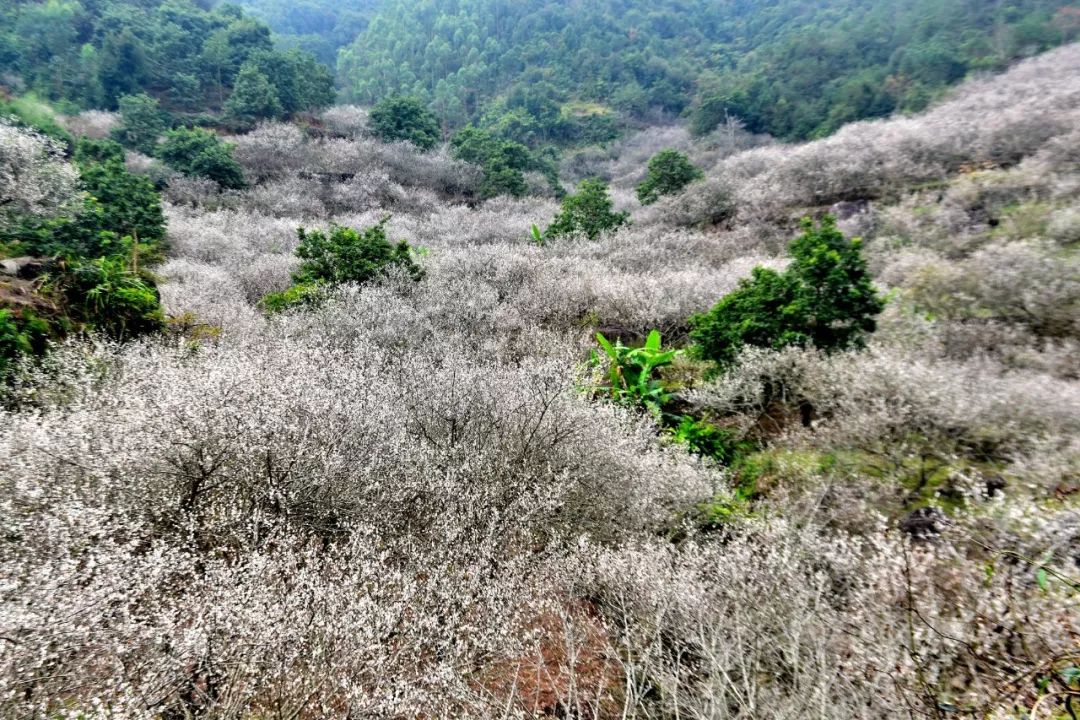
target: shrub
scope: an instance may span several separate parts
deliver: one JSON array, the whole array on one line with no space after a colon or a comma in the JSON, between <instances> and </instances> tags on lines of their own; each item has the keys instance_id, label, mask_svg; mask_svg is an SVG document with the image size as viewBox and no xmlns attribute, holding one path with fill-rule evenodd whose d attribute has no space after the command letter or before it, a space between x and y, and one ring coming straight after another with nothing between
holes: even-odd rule
<instances>
[{"instance_id":1,"label":"shrub","mask_svg":"<svg viewBox=\"0 0 1080 720\"><path fill-rule=\"evenodd\" d=\"M376 225L359 232L351 228L333 225L329 232L297 230L300 242L295 252L303 261L294 278L297 282L338 284L347 282L364 283L377 277L393 266L402 267L412 278L419 280L422 276L422 269L412 260L411 249L405 240L394 244L387 240L385 226L389 218L385 218Z\"/></svg>"},{"instance_id":2,"label":"shrub","mask_svg":"<svg viewBox=\"0 0 1080 720\"><path fill-rule=\"evenodd\" d=\"M121 119L120 124L112 130L111 134L113 138L125 146L148 155L153 155L159 137L166 129L166 123L156 99L144 93L124 96L118 100Z\"/></svg>"},{"instance_id":3,"label":"shrub","mask_svg":"<svg viewBox=\"0 0 1080 720\"><path fill-rule=\"evenodd\" d=\"M245 183L241 168L233 158L231 145L223 142L212 132L199 128L180 128L166 133L164 142L158 147L158 157L175 170L184 174L213 180L223 187L232 189L244 187Z\"/></svg>"},{"instance_id":4,"label":"shrub","mask_svg":"<svg viewBox=\"0 0 1080 720\"><path fill-rule=\"evenodd\" d=\"M254 63L248 62L242 66L237 76L233 90L223 108L225 116L236 127L242 129L250 129L260 120L275 118L282 114L282 106L274 87Z\"/></svg>"},{"instance_id":5,"label":"shrub","mask_svg":"<svg viewBox=\"0 0 1080 720\"><path fill-rule=\"evenodd\" d=\"M48 289L51 293L62 297L72 318L86 327L118 339L128 338L159 330L163 327L164 319L157 291L152 278L129 267L124 257L103 257L91 260L71 260L66 262L58 273L50 281Z\"/></svg>"},{"instance_id":6,"label":"shrub","mask_svg":"<svg viewBox=\"0 0 1080 720\"><path fill-rule=\"evenodd\" d=\"M498 138L487 131L471 127L467 127L456 134L451 141L452 155L457 159L478 165L483 169L484 177L480 190L482 197L489 198L502 195L523 196L528 188L523 173L533 165L532 158L527 148L519 143Z\"/></svg>"},{"instance_id":7,"label":"shrub","mask_svg":"<svg viewBox=\"0 0 1080 720\"><path fill-rule=\"evenodd\" d=\"M429 150L435 147L440 138L440 130L438 120L420 99L412 97L390 96L377 103L371 111L369 121L372 132L379 138L386 142L407 141L424 150Z\"/></svg>"},{"instance_id":8,"label":"shrub","mask_svg":"<svg viewBox=\"0 0 1080 720\"><path fill-rule=\"evenodd\" d=\"M708 457L722 464L729 465L753 449L753 443L744 439L737 428L721 428L707 421L684 415L670 432L676 441L686 445L691 452Z\"/></svg>"},{"instance_id":9,"label":"shrub","mask_svg":"<svg viewBox=\"0 0 1080 720\"><path fill-rule=\"evenodd\" d=\"M261 302L263 309L271 313L295 307L317 305L325 299L327 287L349 282L364 283L380 277L393 268L401 268L411 279L418 280L423 276L423 270L413 260L411 247L404 240L394 244L387 240L385 229L388 217L374 226L361 231L335 225L328 231L298 229L299 243L295 253L302 261L298 270L292 274L294 284L284 291L266 295Z\"/></svg>"},{"instance_id":10,"label":"shrub","mask_svg":"<svg viewBox=\"0 0 1080 720\"><path fill-rule=\"evenodd\" d=\"M607 357L608 385L604 389L615 402L643 407L658 416L669 395L653 374L660 368L669 365L681 352L677 350L661 350L661 334L653 329L642 347L632 348L625 346L618 340L613 344L601 333L597 333L596 338ZM599 355L593 350L592 361L594 365L600 365Z\"/></svg>"},{"instance_id":11,"label":"shrub","mask_svg":"<svg viewBox=\"0 0 1080 720\"><path fill-rule=\"evenodd\" d=\"M613 204L608 194L608 186L600 180L583 180L579 185L577 193L566 196L561 203L561 211L545 232L545 239L583 235L590 240L597 240L603 233L615 230L629 222L629 214L624 212L617 213L612 210Z\"/></svg>"},{"instance_id":12,"label":"shrub","mask_svg":"<svg viewBox=\"0 0 1080 720\"><path fill-rule=\"evenodd\" d=\"M636 193L639 200L643 205L651 204L662 196L677 194L693 181L704 178L704 173L690 162L686 155L675 150L667 149L656 154L648 163L648 173L644 181L637 186Z\"/></svg>"},{"instance_id":13,"label":"shrub","mask_svg":"<svg viewBox=\"0 0 1080 720\"><path fill-rule=\"evenodd\" d=\"M6 375L8 366L14 359L23 354L28 354L32 351L29 339L19 326L10 309L0 308L0 380Z\"/></svg>"},{"instance_id":14,"label":"shrub","mask_svg":"<svg viewBox=\"0 0 1080 720\"><path fill-rule=\"evenodd\" d=\"M261 302L262 308L271 314L298 307L313 306L320 304L326 297L326 287L319 283L298 283L281 292L271 293L264 296Z\"/></svg>"},{"instance_id":15,"label":"shrub","mask_svg":"<svg viewBox=\"0 0 1080 720\"><path fill-rule=\"evenodd\" d=\"M803 221L804 233L791 244L792 263L784 273L761 267L755 268L750 279L741 281L738 289L726 296L709 312L691 318L691 336L697 345L697 352L704 358L722 364L730 363L744 344L777 349L789 345L812 345L827 351L859 346L864 335L876 327L875 317L884 305L874 290L861 253L861 242L858 238L848 241L836 227L834 218L827 216L817 228L809 219Z\"/></svg>"}]
</instances>

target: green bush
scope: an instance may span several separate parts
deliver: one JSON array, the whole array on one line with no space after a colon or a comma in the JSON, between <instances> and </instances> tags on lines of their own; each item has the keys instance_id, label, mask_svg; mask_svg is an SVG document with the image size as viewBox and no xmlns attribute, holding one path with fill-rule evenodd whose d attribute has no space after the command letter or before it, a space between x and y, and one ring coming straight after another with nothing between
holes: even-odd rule
<instances>
[{"instance_id":1,"label":"green bush","mask_svg":"<svg viewBox=\"0 0 1080 720\"><path fill-rule=\"evenodd\" d=\"M670 365L681 352L677 350L662 350L661 337L658 331L652 330L641 348L626 347L618 339L613 345L602 333L597 333L596 338L607 358L608 385L600 389L618 403L643 407L658 416L669 396L655 375L659 368ZM600 356L593 350L592 361L594 365L600 365Z\"/></svg>"},{"instance_id":2,"label":"green bush","mask_svg":"<svg viewBox=\"0 0 1080 720\"><path fill-rule=\"evenodd\" d=\"M861 254L861 239L848 241L836 227L834 218L827 216L816 228L809 219L803 221L803 234L790 244L791 264L784 273L760 267L708 312L691 318L691 336L701 357L723 365L731 362L744 345L778 348L790 345L811 345L828 351L860 346L865 335L876 328L875 318L884 304L875 291Z\"/></svg>"},{"instance_id":3,"label":"green bush","mask_svg":"<svg viewBox=\"0 0 1080 720\"><path fill-rule=\"evenodd\" d=\"M122 123L112 131L113 138L125 146L147 155L153 155L159 137L166 129L167 125L157 100L144 93L133 95L127 95L120 98L118 102Z\"/></svg>"},{"instance_id":4,"label":"green bush","mask_svg":"<svg viewBox=\"0 0 1080 720\"><path fill-rule=\"evenodd\" d=\"M153 279L144 273L130 269L124 257L104 257L90 260L70 260L50 281L48 290L64 299L69 315L86 328L96 330L116 339L124 339L159 330L164 326L164 316Z\"/></svg>"},{"instance_id":5,"label":"green bush","mask_svg":"<svg viewBox=\"0 0 1080 720\"><path fill-rule=\"evenodd\" d=\"M321 283L298 283L281 292L267 294L261 301L262 308L269 313L275 313L298 307L313 307L322 303L326 296L326 286Z\"/></svg>"},{"instance_id":6,"label":"green bush","mask_svg":"<svg viewBox=\"0 0 1080 720\"><path fill-rule=\"evenodd\" d=\"M199 128L179 128L166 133L164 141L158 148L157 156L175 170L184 174L212 179L224 188L237 189L245 186L242 170L233 157L231 145L222 141L212 132Z\"/></svg>"},{"instance_id":7,"label":"green bush","mask_svg":"<svg viewBox=\"0 0 1080 720\"><path fill-rule=\"evenodd\" d=\"M676 194L692 182L704 177L704 173L690 162L686 155L671 149L661 151L651 158L648 164L648 172L644 181L637 186L636 195L643 205L654 203L662 196Z\"/></svg>"},{"instance_id":8,"label":"green bush","mask_svg":"<svg viewBox=\"0 0 1080 720\"><path fill-rule=\"evenodd\" d=\"M268 294L261 302L263 309L272 313L295 307L317 305L322 302L329 287L347 282L364 283L380 277L392 268L404 269L415 281L423 278L423 271L413 259L413 251L405 240L393 244L386 238L385 225L389 218L384 218L379 224L361 231L335 225L328 231L298 229L299 243L295 254L304 261L292 277L294 285L282 292Z\"/></svg>"},{"instance_id":9,"label":"green bush","mask_svg":"<svg viewBox=\"0 0 1080 720\"><path fill-rule=\"evenodd\" d=\"M429 150L435 147L441 136L438 120L420 99L413 97L391 96L383 99L375 105L370 114L369 123L371 130L377 137L386 142L407 141L424 150Z\"/></svg>"},{"instance_id":10,"label":"green bush","mask_svg":"<svg viewBox=\"0 0 1080 720\"><path fill-rule=\"evenodd\" d=\"M0 308L0 378L5 377L11 362L21 355L30 354L32 350L29 338L24 332L10 310Z\"/></svg>"},{"instance_id":11,"label":"green bush","mask_svg":"<svg viewBox=\"0 0 1080 720\"><path fill-rule=\"evenodd\" d=\"M534 160L527 148L516 142L499 138L488 131L472 127L468 127L455 134L451 141L452 155L457 159L478 165L483 169L484 177L480 192L483 197L488 198L503 195L521 196L525 194L527 187L523 172L534 166Z\"/></svg>"},{"instance_id":12,"label":"green bush","mask_svg":"<svg viewBox=\"0 0 1080 720\"><path fill-rule=\"evenodd\" d=\"M753 444L742 438L740 433L733 430L719 427L707 421L688 416L682 416L678 425L671 430L672 437L677 441L687 446L690 451L703 456L711 458L725 465L731 465L746 454L756 449Z\"/></svg>"},{"instance_id":13,"label":"green bush","mask_svg":"<svg viewBox=\"0 0 1080 720\"><path fill-rule=\"evenodd\" d=\"M590 179L581 182L576 193L563 198L560 212L545 232L545 238L552 239L559 237L585 236L588 240L596 240L605 232L612 231L628 223L629 219L628 213L617 213L612 211L613 205L608 193L608 186L600 180Z\"/></svg>"},{"instance_id":14,"label":"green bush","mask_svg":"<svg viewBox=\"0 0 1080 720\"><path fill-rule=\"evenodd\" d=\"M304 261L293 279L298 283L317 283L338 284L348 282L365 283L383 274L391 267L401 267L415 279L420 279L424 271L413 261L411 249L405 240L394 244L386 239L385 224L389 218L385 218L375 226L360 231L342 226L332 226L329 232L319 230L307 231L301 228L298 232L300 242L295 254Z\"/></svg>"}]
</instances>

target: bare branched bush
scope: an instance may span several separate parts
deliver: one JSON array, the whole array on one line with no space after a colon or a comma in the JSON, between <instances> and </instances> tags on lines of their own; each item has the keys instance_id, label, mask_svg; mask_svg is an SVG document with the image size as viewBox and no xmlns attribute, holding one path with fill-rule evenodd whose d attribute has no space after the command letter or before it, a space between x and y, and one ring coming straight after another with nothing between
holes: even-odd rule
<instances>
[{"instance_id":1,"label":"bare branched bush","mask_svg":"<svg viewBox=\"0 0 1080 720\"><path fill-rule=\"evenodd\" d=\"M63 126L74 135L95 139L104 139L109 138L112 131L120 122L120 118L117 113L95 110L87 110L71 116L62 116L60 120Z\"/></svg>"},{"instance_id":2,"label":"bare branched bush","mask_svg":"<svg viewBox=\"0 0 1080 720\"><path fill-rule=\"evenodd\" d=\"M535 239L560 209L539 176L529 178L536 195L479 201L480 170L446 155L368 138L364 109L335 107L304 128L272 123L233 139L250 187L224 192L214 182L173 176L164 192L169 259L155 271L171 328L161 337L121 345L90 336L56 344L43 361L18 363L0 391L0 715L14 717L306 718L875 719L886 717L1065 717L1066 669L1078 666L1080 526L1075 508L1080 472L1080 275L1075 261L1080 47L1066 47L960 88L926 114L855 124L813 144L771 145L732 126L697 140L678 127L651 128L567 159L562 182L579 174L611 178L615 207L634 212L633 224L594 242ZM708 309L760 265L782 270L798 216L829 210L848 235L864 234L867 262L889 302L865 351L825 354L808 348L746 349L730 367L710 368L687 352L661 380L674 399L659 418L594 398L595 370L586 364L598 330L633 347L656 328L668 347L685 347L688 316ZM394 270L369 283L322 288L309 305L269 314L260 300L288 288L298 264L296 228L369 227L384 221L388 239L410 244L423 279ZM673 146L712 172L681 194L642 209L632 190L651 155ZM21 208L54 209L75 189L73 170L44 139L7 127L14 144L64 176L51 194L34 185ZM687 413L732 443L730 457L692 455L669 429ZM7 182L23 193L20 159Z\"/></svg>"},{"instance_id":3,"label":"bare branched bush","mask_svg":"<svg viewBox=\"0 0 1080 720\"><path fill-rule=\"evenodd\" d=\"M1073 83L1080 63L1080 47L1073 45L1024 61L1000 77L969 82L944 102L920 116L856 123L846 126L829 138L797 146L776 145L747 151L720 162L710 174L732 181L740 215L748 219L782 214L810 206L826 206L839 201L894 196L910 185L942 180L965 165L1011 165L1075 128L1080 105Z\"/></svg>"},{"instance_id":4,"label":"bare branched bush","mask_svg":"<svg viewBox=\"0 0 1080 720\"><path fill-rule=\"evenodd\" d=\"M0 206L0 223L15 216L22 215L49 217L62 213L78 201L78 173L73 166L65 161L62 146L45 135L11 125L0 117L0 196L3 200Z\"/></svg>"},{"instance_id":5,"label":"bare branched bush","mask_svg":"<svg viewBox=\"0 0 1080 720\"><path fill-rule=\"evenodd\" d=\"M368 135L368 111L364 108L353 105L335 105L323 111L319 118L327 130L333 134L341 137L352 138Z\"/></svg>"}]
</instances>

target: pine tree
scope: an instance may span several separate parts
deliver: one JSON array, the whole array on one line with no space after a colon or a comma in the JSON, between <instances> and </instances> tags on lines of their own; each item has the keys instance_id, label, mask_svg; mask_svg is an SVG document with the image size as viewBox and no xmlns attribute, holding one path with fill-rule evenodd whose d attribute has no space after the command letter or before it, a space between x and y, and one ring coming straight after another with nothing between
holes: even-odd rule
<instances>
[{"instance_id":1,"label":"pine tree","mask_svg":"<svg viewBox=\"0 0 1080 720\"><path fill-rule=\"evenodd\" d=\"M233 89L224 107L225 116L239 129L249 129L262 119L271 119L281 115L282 107L274 87L263 73L253 63L245 63L237 76Z\"/></svg>"}]
</instances>

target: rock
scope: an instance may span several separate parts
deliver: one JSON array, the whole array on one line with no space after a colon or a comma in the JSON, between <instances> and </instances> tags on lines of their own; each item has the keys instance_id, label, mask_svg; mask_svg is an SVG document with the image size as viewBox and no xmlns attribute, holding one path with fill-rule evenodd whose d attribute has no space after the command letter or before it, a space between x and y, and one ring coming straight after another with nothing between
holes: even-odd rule
<instances>
[{"instance_id":1,"label":"rock","mask_svg":"<svg viewBox=\"0 0 1080 720\"><path fill-rule=\"evenodd\" d=\"M905 532L914 540L929 540L939 536L946 521L946 517L940 509L932 507L923 507L913 511L901 520L898 525L901 531Z\"/></svg>"},{"instance_id":2,"label":"rock","mask_svg":"<svg viewBox=\"0 0 1080 720\"><path fill-rule=\"evenodd\" d=\"M24 279L31 279L37 277L45 271L46 265L46 261L42 258L26 256L11 258L0 260L0 274L18 277Z\"/></svg>"},{"instance_id":3,"label":"rock","mask_svg":"<svg viewBox=\"0 0 1080 720\"><path fill-rule=\"evenodd\" d=\"M829 209L829 214L833 215L838 221L844 221L866 212L870 209L870 203L865 200L860 200L856 201L843 201L833 204Z\"/></svg>"},{"instance_id":4,"label":"rock","mask_svg":"<svg viewBox=\"0 0 1080 720\"><path fill-rule=\"evenodd\" d=\"M994 497L1002 493L1008 484L1004 477L998 475L994 475L986 478L985 483L986 493L988 497Z\"/></svg>"}]
</instances>

